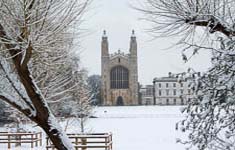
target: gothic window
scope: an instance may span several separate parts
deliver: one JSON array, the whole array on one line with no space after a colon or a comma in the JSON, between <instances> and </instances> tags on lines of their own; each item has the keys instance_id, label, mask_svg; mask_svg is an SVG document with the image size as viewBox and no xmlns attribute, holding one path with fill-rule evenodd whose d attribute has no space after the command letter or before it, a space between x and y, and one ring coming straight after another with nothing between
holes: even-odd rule
<instances>
[{"instance_id":1,"label":"gothic window","mask_svg":"<svg viewBox=\"0 0 235 150\"><path fill-rule=\"evenodd\" d=\"M176 87L176 83L173 83L173 87Z\"/></svg>"},{"instance_id":2,"label":"gothic window","mask_svg":"<svg viewBox=\"0 0 235 150\"><path fill-rule=\"evenodd\" d=\"M168 88L168 83L166 83L166 87Z\"/></svg>"},{"instance_id":3,"label":"gothic window","mask_svg":"<svg viewBox=\"0 0 235 150\"><path fill-rule=\"evenodd\" d=\"M111 87L111 89L125 89L129 88L129 73L128 69L122 66L115 66L117 67L113 67L111 70L110 74L110 78L111 82L110 81Z\"/></svg>"}]
</instances>

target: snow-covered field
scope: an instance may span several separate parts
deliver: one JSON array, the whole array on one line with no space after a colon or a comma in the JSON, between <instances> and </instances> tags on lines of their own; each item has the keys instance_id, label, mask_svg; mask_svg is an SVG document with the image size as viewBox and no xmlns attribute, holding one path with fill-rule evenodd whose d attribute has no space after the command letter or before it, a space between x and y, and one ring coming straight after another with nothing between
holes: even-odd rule
<instances>
[{"instance_id":1,"label":"snow-covered field","mask_svg":"<svg viewBox=\"0 0 235 150\"><path fill-rule=\"evenodd\" d=\"M176 143L176 138L183 136L180 132L175 131L175 123L182 119L182 116L179 110L181 106L139 106L137 107L101 107L96 109L96 114L99 118L94 119L90 120L90 124L95 131L100 132L105 132L109 131L113 133L114 150L180 150L184 149L184 146Z\"/></svg>"},{"instance_id":2,"label":"snow-covered field","mask_svg":"<svg viewBox=\"0 0 235 150\"><path fill-rule=\"evenodd\" d=\"M177 144L175 139L185 136L180 132L175 130L175 123L182 119L183 116L181 115L179 110L181 106L134 106L130 107L97 107L94 111L94 116L97 116L99 118L91 118L87 125L87 129L93 132L113 132L113 149L116 150L183 150L185 145ZM74 130L78 130L79 127L76 126L75 123L70 123L73 125L69 127L68 132L73 132ZM0 145L0 149L4 149L2 145ZM30 144L29 147L25 149L30 149ZM17 149L22 149L21 147ZM38 149L43 149L42 147Z\"/></svg>"}]
</instances>

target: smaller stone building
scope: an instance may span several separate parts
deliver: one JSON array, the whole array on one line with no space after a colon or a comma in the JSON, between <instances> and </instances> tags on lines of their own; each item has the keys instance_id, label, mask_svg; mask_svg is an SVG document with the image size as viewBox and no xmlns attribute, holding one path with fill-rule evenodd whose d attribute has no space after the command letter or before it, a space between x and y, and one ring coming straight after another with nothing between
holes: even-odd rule
<instances>
[{"instance_id":1,"label":"smaller stone building","mask_svg":"<svg viewBox=\"0 0 235 150\"><path fill-rule=\"evenodd\" d=\"M141 86L139 93L140 91L140 97L142 106L143 105L152 105L154 104L153 93L153 85L146 85L142 87Z\"/></svg>"},{"instance_id":2,"label":"smaller stone building","mask_svg":"<svg viewBox=\"0 0 235 150\"><path fill-rule=\"evenodd\" d=\"M172 74L170 72L168 77L166 77L154 78L153 82L154 88L154 92L153 96L154 102L156 105L185 105L189 101L192 99L192 92L190 88L190 80L186 80L179 82L177 77L172 76Z\"/></svg>"}]
</instances>

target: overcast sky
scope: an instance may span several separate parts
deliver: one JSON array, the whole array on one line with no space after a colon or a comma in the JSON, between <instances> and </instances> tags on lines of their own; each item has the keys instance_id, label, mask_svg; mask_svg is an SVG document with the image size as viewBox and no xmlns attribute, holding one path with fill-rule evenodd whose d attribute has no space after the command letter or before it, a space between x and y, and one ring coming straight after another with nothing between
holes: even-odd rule
<instances>
[{"instance_id":1,"label":"overcast sky","mask_svg":"<svg viewBox=\"0 0 235 150\"><path fill-rule=\"evenodd\" d=\"M168 76L168 72L176 73L185 71L188 67L192 67L198 71L205 71L210 65L210 54L208 51L204 51L197 55L189 62L185 64L182 60L181 55L181 50L176 48L166 49L171 46L175 41L169 38L164 38L153 40L152 41L152 37L144 30L149 26L149 23L141 20L139 18L143 17L140 13L130 7L130 0L94 0L88 13L86 16L86 20L84 24L83 23L83 28L87 28L90 34L82 38L81 44L83 49L80 55L81 57L83 66L87 68L90 74L101 74L101 39L102 33L105 28L108 36L110 53L114 53L119 49L124 52L128 54L131 31L133 28L136 33L138 45L138 68L139 82L142 84L151 84L154 77Z\"/></svg>"}]
</instances>

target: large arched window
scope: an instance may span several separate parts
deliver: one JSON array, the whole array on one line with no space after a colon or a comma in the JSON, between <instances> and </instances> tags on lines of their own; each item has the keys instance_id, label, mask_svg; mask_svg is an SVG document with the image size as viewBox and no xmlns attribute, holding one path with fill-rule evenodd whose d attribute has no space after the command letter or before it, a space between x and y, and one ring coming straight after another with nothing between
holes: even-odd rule
<instances>
[{"instance_id":1,"label":"large arched window","mask_svg":"<svg viewBox=\"0 0 235 150\"><path fill-rule=\"evenodd\" d=\"M111 85L111 89L125 89L129 88L129 73L128 69L122 66L115 66L117 67L113 67L111 70L110 75Z\"/></svg>"}]
</instances>

